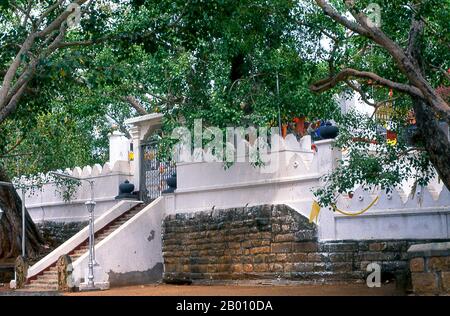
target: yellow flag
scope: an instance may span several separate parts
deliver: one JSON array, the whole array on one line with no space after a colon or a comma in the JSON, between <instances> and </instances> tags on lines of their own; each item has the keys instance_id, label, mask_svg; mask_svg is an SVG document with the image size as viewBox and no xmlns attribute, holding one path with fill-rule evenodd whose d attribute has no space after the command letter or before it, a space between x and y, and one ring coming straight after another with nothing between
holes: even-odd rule
<instances>
[{"instance_id":1,"label":"yellow flag","mask_svg":"<svg viewBox=\"0 0 450 316\"><path fill-rule=\"evenodd\" d=\"M312 223L315 219L317 223L317 221L319 213L321 209L321 208L318 202L317 201L313 201L313 202L310 215L309 222Z\"/></svg>"}]
</instances>

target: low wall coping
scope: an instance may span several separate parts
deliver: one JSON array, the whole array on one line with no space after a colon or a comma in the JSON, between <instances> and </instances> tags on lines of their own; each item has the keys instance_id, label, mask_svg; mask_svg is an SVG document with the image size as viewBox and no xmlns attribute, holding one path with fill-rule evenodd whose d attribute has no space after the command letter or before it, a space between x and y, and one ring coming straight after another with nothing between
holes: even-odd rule
<instances>
[{"instance_id":1,"label":"low wall coping","mask_svg":"<svg viewBox=\"0 0 450 316\"><path fill-rule=\"evenodd\" d=\"M419 257L442 256L450 256L450 242L443 242L439 243L434 243L420 244L412 245L407 251L410 258Z\"/></svg>"}]
</instances>

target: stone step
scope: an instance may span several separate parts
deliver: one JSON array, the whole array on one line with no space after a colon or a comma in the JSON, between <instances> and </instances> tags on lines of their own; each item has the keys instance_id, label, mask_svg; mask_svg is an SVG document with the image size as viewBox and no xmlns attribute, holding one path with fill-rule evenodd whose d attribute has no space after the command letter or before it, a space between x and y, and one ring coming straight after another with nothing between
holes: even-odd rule
<instances>
[{"instance_id":1,"label":"stone step","mask_svg":"<svg viewBox=\"0 0 450 316\"><path fill-rule=\"evenodd\" d=\"M51 282L47 283L41 282L32 282L25 285L24 288L58 288L57 280L56 282Z\"/></svg>"},{"instance_id":2,"label":"stone step","mask_svg":"<svg viewBox=\"0 0 450 316\"><path fill-rule=\"evenodd\" d=\"M44 271L43 274L44 275L56 275L59 273L55 270L50 270L52 271L46 270L48 271Z\"/></svg>"},{"instance_id":3,"label":"stone step","mask_svg":"<svg viewBox=\"0 0 450 316\"><path fill-rule=\"evenodd\" d=\"M113 225L108 228L108 229L112 230L116 230L122 226L123 225Z\"/></svg>"},{"instance_id":4,"label":"stone step","mask_svg":"<svg viewBox=\"0 0 450 316\"><path fill-rule=\"evenodd\" d=\"M113 229L109 228L103 232L102 235L105 235L106 237L108 236L116 230L117 229Z\"/></svg>"},{"instance_id":5,"label":"stone step","mask_svg":"<svg viewBox=\"0 0 450 316\"><path fill-rule=\"evenodd\" d=\"M30 285L48 286L58 286L58 279L50 280L40 280L39 279L31 281Z\"/></svg>"},{"instance_id":6,"label":"stone step","mask_svg":"<svg viewBox=\"0 0 450 316\"><path fill-rule=\"evenodd\" d=\"M25 285L24 289L19 290L19 291L30 292L51 292L58 291L58 287L56 286L48 286L50 287L44 286L31 286Z\"/></svg>"},{"instance_id":7,"label":"stone step","mask_svg":"<svg viewBox=\"0 0 450 316\"><path fill-rule=\"evenodd\" d=\"M38 276L36 280L49 280L53 280L57 279L58 275L56 274L46 274ZM35 280L30 281L32 282L35 281Z\"/></svg>"}]
</instances>

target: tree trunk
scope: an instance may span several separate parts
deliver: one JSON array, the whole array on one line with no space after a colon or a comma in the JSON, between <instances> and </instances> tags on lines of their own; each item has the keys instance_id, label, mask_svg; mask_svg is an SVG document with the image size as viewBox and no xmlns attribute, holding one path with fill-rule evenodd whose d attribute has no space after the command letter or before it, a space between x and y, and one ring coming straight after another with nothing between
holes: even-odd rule
<instances>
[{"instance_id":1,"label":"tree trunk","mask_svg":"<svg viewBox=\"0 0 450 316\"><path fill-rule=\"evenodd\" d=\"M420 135L430 159L445 186L450 190L450 142L447 136L439 126L439 123L435 116L434 112L430 110L430 105L425 102L425 100L418 98L412 98L413 105L416 116L417 126Z\"/></svg>"},{"instance_id":2,"label":"tree trunk","mask_svg":"<svg viewBox=\"0 0 450 316\"><path fill-rule=\"evenodd\" d=\"M14 258L21 254L22 250L22 202L15 189L10 187L0 186L0 207L4 213L0 220L0 259ZM26 212L26 254L29 259L39 254L43 240L38 230L27 211ZM0 168L0 181L9 182L10 180L2 168Z\"/></svg>"}]
</instances>

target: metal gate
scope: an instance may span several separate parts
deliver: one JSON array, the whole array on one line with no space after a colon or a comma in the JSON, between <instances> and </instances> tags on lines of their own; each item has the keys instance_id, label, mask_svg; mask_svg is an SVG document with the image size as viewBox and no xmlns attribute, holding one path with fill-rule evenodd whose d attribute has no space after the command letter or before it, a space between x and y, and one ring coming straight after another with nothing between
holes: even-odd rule
<instances>
[{"instance_id":1,"label":"metal gate","mask_svg":"<svg viewBox=\"0 0 450 316\"><path fill-rule=\"evenodd\" d=\"M166 180L176 172L176 165L172 162L163 162L157 160L158 147L157 142L152 142L141 145L141 163L140 186L141 200L148 203L159 197L164 190L168 188Z\"/></svg>"}]
</instances>

